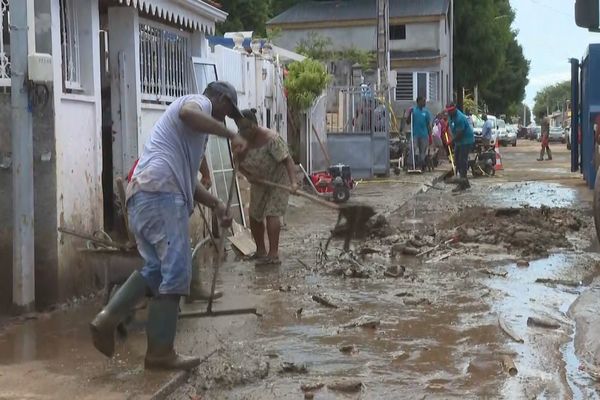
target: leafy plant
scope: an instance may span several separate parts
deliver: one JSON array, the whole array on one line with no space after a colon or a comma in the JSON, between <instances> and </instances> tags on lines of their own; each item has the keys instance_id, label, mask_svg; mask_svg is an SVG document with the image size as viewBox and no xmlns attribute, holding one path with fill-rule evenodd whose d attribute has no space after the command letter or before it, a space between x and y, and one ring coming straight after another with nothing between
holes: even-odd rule
<instances>
[{"instance_id":1,"label":"leafy plant","mask_svg":"<svg viewBox=\"0 0 600 400\"><path fill-rule=\"evenodd\" d=\"M325 89L331 78L327 73L324 66L318 61L308 58L298 62L294 62L289 65L289 72L284 84L288 94L288 103L297 109L304 110L311 106L315 100Z\"/></svg>"}]
</instances>

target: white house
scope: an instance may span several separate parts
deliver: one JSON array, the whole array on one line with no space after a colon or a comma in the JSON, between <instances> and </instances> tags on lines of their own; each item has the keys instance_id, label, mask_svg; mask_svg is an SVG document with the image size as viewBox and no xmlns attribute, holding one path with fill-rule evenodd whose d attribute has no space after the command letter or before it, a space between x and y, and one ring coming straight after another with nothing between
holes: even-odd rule
<instances>
[{"instance_id":1,"label":"white house","mask_svg":"<svg viewBox=\"0 0 600 400\"><path fill-rule=\"evenodd\" d=\"M227 14L210 2L198 0L27 0L29 5L30 52L51 54L53 82L32 95L34 148L35 226L35 259L36 304L41 307L89 290L94 283L86 254L80 251L86 242L56 232L58 227L64 227L90 234L97 230L111 230L115 225L114 178L125 174L137 157L150 127L174 98L194 91L197 83L191 67L191 58L206 59L209 53L206 35L214 33L215 23L224 21ZM12 246L10 114L9 21L8 0L0 0L1 25L0 70L0 142L0 310L6 310L11 303Z\"/></svg>"}]
</instances>

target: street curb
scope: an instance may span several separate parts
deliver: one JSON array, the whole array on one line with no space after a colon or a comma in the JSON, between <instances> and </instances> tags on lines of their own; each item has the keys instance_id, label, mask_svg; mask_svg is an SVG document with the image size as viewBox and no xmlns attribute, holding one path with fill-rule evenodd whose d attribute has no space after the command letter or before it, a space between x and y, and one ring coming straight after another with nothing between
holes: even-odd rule
<instances>
[{"instance_id":1,"label":"street curb","mask_svg":"<svg viewBox=\"0 0 600 400\"><path fill-rule=\"evenodd\" d=\"M150 397L150 400L164 400L170 395L189 378L191 372L187 371L181 371L176 373L173 377L162 386Z\"/></svg>"}]
</instances>

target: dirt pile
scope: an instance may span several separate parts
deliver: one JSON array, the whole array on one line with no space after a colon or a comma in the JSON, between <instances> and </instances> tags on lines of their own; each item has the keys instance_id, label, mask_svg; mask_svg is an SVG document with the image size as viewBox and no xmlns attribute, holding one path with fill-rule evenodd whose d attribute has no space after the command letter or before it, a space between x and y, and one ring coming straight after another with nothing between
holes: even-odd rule
<instances>
[{"instance_id":1,"label":"dirt pile","mask_svg":"<svg viewBox=\"0 0 600 400\"><path fill-rule=\"evenodd\" d=\"M519 253L524 257L543 257L548 255L548 250L555 248L572 248L567 236L567 234L581 230L587 224L577 212L568 209L543 207L539 208L513 208L493 209L478 207L467 207L445 222L440 233L444 239L451 239L465 243L480 243L502 245L510 252Z\"/></svg>"}]
</instances>

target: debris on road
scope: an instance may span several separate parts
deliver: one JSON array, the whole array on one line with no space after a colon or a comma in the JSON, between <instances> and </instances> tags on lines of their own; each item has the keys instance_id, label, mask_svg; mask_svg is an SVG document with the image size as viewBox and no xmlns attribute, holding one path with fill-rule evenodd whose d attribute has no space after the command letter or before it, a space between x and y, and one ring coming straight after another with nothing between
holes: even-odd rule
<instances>
[{"instance_id":1,"label":"debris on road","mask_svg":"<svg viewBox=\"0 0 600 400\"><path fill-rule=\"evenodd\" d=\"M343 345L339 347L339 351L345 354L354 354L358 353L358 350L356 346L352 344L353 345Z\"/></svg>"},{"instance_id":2,"label":"debris on road","mask_svg":"<svg viewBox=\"0 0 600 400\"><path fill-rule=\"evenodd\" d=\"M349 329L358 327L365 328L376 329L380 324L380 320L374 317L370 316L362 316L348 323L340 326L345 329Z\"/></svg>"},{"instance_id":3,"label":"debris on road","mask_svg":"<svg viewBox=\"0 0 600 400\"><path fill-rule=\"evenodd\" d=\"M393 266L388 267L384 273L384 276L388 277L395 278L403 277L406 269L404 266L391 265Z\"/></svg>"},{"instance_id":4,"label":"debris on road","mask_svg":"<svg viewBox=\"0 0 600 400\"><path fill-rule=\"evenodd\" d=\"M318 390L324 387L326 385L325 384L321 382L316 382L318 383L305 383L301 384L301 390L304 392L313 392Z\"/></svg>"},{"instance_id":5,"label":"debris on road","mask_svg":"<svg viewBox=\"0 0 600 400\"><path fill-rule=\"evenodd\" d=\"M526 260L521 259L516 262L517 267L524 268L529 266L530 265L528 261Z\"/></svg>"},{"instance_id":6,"label":"debris on road","mask_svg":"<svg viewBox=\"0 0 600 400\"><path fill-rule=\"evenodd\" d=\"M422 298L414 300L410 299L406 299L404 300L404 304L408 306L428 305L431 305L432 303L429 299L425 298Z\"/></svg>"},{"instance_id":7,"label":"debris on road","mask_svg":"<svg viewBox=\"0 0 600 400\"><path fill-rule=\"evenodd\" d=\"M551 329L557 329L561 327L559 323L554 321L547 318L537 317L528 317L527 321L527 325L530 326L534 326L542 328Z\"/></svg>"},{"instance_id":8,"label":"debris on road","mask_svg":"<svg viewBox=\"0 0 600 400\"><path fill-rule=\"evenodd\" d=\"M333 303L333 302L322 296L318 295L312 295L312 300L326 307L335 309L339 308L338 306Z\"/></svg>"},{"instance_id":9,"label":"debris on road","mask_svg":"<svg viewBox=\"0 0 600 400\"><path fill-rule=\"evenodd\" d=\"M506 372L511 376L515 376L518 374L518 370L511 356L507 355L504 355L502 359L502 365L505 371Z\"/></svg>"},{"instance_id":10,"label":"debris on road","mask_svg":"<svg viewBox=\"0 0 600 400\"><path fill-rule=\"evenodd\" d=\"M486 269L482 271L482 272L490 276L494 276L506 278L508 274L508 272L504 271L506 272L499 273L491 271L491 270Z\"/></svg>"},{"instance_id":11,"label":"debris on road","mask_svg":"<svg viewBox=\"0 0 600 400\"><path fill-rule=\"evenodd\" d=\"M505 322L503 318L499 314L498 318L498 322L500 327L503 332L516 342L519 343L524 343L524 340L514 332L512 328Z\"/></svg>"},{"instance_id":12,"label":"debris on road","mask_svg":"<svg viewBox=\"0 0 600 400\"><path fill-rule=\"evenodd\" d=\"M565 280L561 279L553 279L539 278L534 282L538 283L554 285L559 285L571 287L578 287L580 286L584 283L580 281Z\"/></svg>"},{"instance_id":13,"label":"debris on road","mask_svg":"<svg viewBox=\"0 0 600 400\"><path fill-rule=\"evenodd\" d=\"M308 373L308 369L306 365L304 364L297 364L293 362L283 362L280 367L280 373L297 374L304 374Z\"/></svg>"},{"instance_id":14,"label":"debris on road","mask_svg":"<svg viewBox=\"0 0 600 400\"><path fill-rule=\"evenodd\" d=\"M355 393L361 391L363 386L362 382L357 380L340 380L327 384L327 388L331 390L336 391L348 393Z\"/></svg>"}]
</instances>

